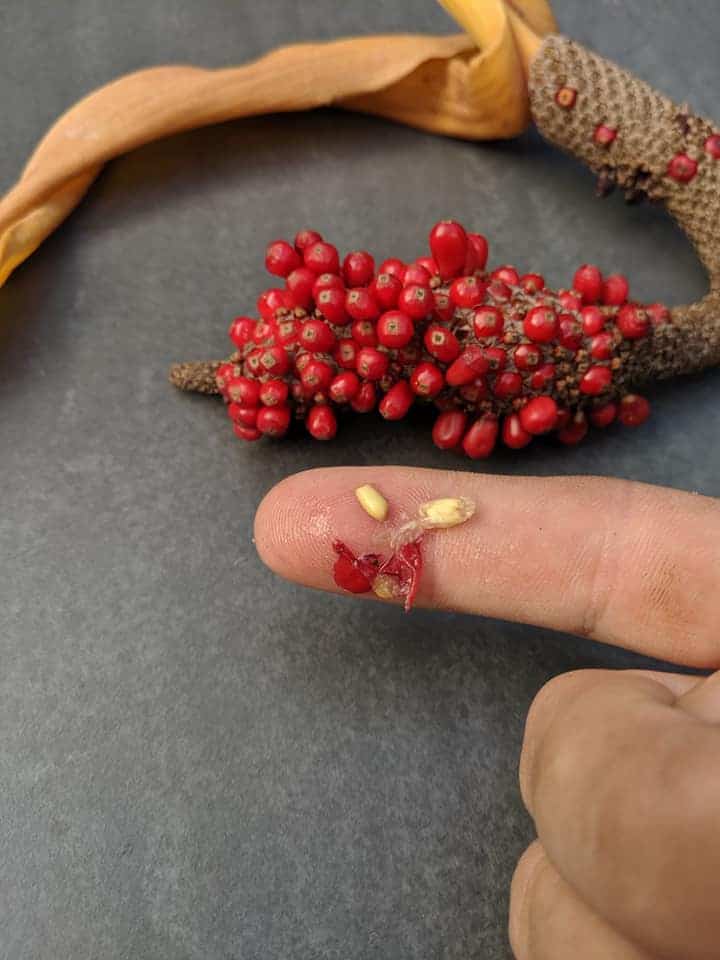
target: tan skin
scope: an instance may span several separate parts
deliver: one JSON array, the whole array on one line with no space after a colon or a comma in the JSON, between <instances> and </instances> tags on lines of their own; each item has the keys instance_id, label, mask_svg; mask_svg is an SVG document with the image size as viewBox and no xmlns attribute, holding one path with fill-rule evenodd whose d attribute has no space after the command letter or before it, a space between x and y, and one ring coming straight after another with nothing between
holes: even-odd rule
<instances>
[{"instance_id":1,"label":"tan skin","mask_svg":"<svg viewBox=\"0 0 720 960\"><path fill-rule=\"evenodd\" d=\"M583 670L555 678L539 692L528 714L520 763L520 790L539 837L522 857L511 883L510 937L516 960L716 960L720 955L720 672L705 678L634 671ZM273 489L259 508L254 531L262 559L279 574L312 587L333 590L330 538L337 533L357 548L374 548L377 525L358 508L352 490L370 481L406 511L433 497L466 495L477 503L477 515L464 526L427 537L419 604L532 623L586 636L691 667L714 669L720 665L720 503L708 498L616 480L515 478L386 467L324 470L295 475Z\"/></svg>"}]
</instances>

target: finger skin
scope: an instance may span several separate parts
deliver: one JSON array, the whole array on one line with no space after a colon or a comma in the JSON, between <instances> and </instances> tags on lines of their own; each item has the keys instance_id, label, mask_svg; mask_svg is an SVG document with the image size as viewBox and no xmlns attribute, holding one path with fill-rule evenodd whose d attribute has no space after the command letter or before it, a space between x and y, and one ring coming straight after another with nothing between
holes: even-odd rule
<instances>
[{"instance_id":1,"label":"finger skin","mask_svg":"<svg viewBox=\"0 0 720 960\"><path fill-rule=\"evenodd\" d=\"M536 841L525 853L518 864L512 882L510 904L509 931L511 944L516 960L636 960L653 960L652 956L628 941L590 909L560 875L548 858L541 844Z\"/></svg>"},{"instance_id":2,"label":"finger skin","mask_svg":"<svg viewBox=\"0 0 720 960\"><path fill-rule=\"evenodd\" d=\"M589 907L622 934L660 960L717 960L720 934L720 726L701 720L703 687L709 700L717 699L717 680L677 682L680 698L673 691L674 684L630 671L580 671L554 679L541 691L529 712L521 761L521 790L544 848L553 865ZM682 709L685 696L693 711Z\"/></svg>"},{"instance_id":3,"label":"finger skin","mask_svg":"<svg viewBox=\"0 0 720 960\"><path fill-rule=\"evenodd\" d=\"M720 506L712 499L625 481L588 478L514 478L395 467L320 469L292 476L273 488L259 507L254 533L261 559L280 575L316 588L334 590L332 540L338 536L358 552L376 551L382 530L357 504L353 491L360 484L373 483L388 498L395 516L411 513L422 501L441 496L467 496L475 501L478 513L463 526L426 536L423 546L425 562L419 597L420 605L452 609L540 625L597 639L691 666L720 666L720 592L717 588L720 566Z\"/></svg>"}]
</instances>

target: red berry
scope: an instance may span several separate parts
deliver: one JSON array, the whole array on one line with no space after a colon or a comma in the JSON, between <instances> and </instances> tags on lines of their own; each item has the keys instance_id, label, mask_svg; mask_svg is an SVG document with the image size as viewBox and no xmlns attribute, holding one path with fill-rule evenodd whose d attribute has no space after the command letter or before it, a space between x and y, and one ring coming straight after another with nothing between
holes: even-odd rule
<instances>
[{"instance_id":1,"label":"red berry","mask_svg":"<svg viewBox=\"0 0 720 960\"><path fill-rule=\"evenodd\" d=\"M433 427L432 436L433 441L437 447L443 450L454 449L459 445L462 439L467 421L467 415L461 411L453 410L447 410L438 416Z\"/></svg>"},{"instance_id":2,"label":"red berry","mask_svg":"<svg viewBox=\"0 0 720 960\"><path fill-rule=\"evenodd\" d=\"M347 316L345 308L346 294L344 289L335 287L321 290L316 300L317 307L328 322L336 326L341 326L347 323Z\"/></svg>"},{"instance_id":3,"label":"red berry","mask_svg":"<svg viewBox=\"0 0 720 960\"><path fill-rule=\"evenodd\" d=\"M367 564L363 563L363 558L355 558L351 552L341 543L335 543L334 547L338 555L333 568L333 575L336 585L348 592L356 594L368 593L371 589L373 573Z\"/></svg>"},{"instance_id":4,"label":"red berry","mask_svg":"<svg viewBox=\"0 0 720 960\"><path fill-rule=\"evenodd\" d=\"M262 344L271 339L273 335L273 325L275 321L267 322L263 320L256 321L256 324L252 339L256 344Z\"/></svg>"},{"instance_id":5,"label":"red berry","mask_svg":"<svg viewBox=\"0 0 720 960\"><path fill-rule=\"evenodd\" d=\"M301 266L290 273L286 278L286 287L290 294L294 306L303 309L308 309L312 300L313 289L316 279L315 274L306 267Z\"/></svg>"},{"instance_id":6,"label":"red berry","mask_svg":"<svg viewBox=\"0 0 720 960\"><path fill-rule=\"evenodd\" d=\"M568 110L573 108L577 99L577 90L568 86L562 86L556 91L555 98L555 102L562 108Z\"/></svg>"},{"instance_id":7,"label":"red berry","mask_svg":"<svg viewBox=\"0 0 720 960\"><path fill-rule=\"evenodd\" d=\"M427 351L438 360L445 363L450 363L457 358L461 349L460 344L454 333L445 327L433 323L427 328L424 338L424 344Z\"/></svg>"},{"instance_id":8,"label":"red berry","mask_svg":"<svg viewBox=\"0 0 720 960\"><path fill-rule=\"evenodd\" d=\"M499 281L510 286L518 286L520 282L520 277L517 270L514 267L505 265L498 268L491 273L491 278L494 280Z\"/></svg>"},{"instance_id":9,"label":"red berry","mask_svg":"<svg viewBox=\"0 0 720 960\"><path fill-rule=\"evenodd\" d=\"M381 345L391 348L401 348L407 345L414 336L414 323L410 316L398 310L385 312L380 318L377 325L377 337Z\"/></svg>"},{"instance_id":10,"label":"red berry","mask_svg":"<svg viewBox=\"0 0 720 960\"><path fill-rule=\"evenodd\" d=\"M319 404L312 407L308 412L305 423L309 432L315 439L325 441L334 438L337 432L337 420L334 412L331 407L326 404Z\"/></svg>"},{"instance_id":11,"label":"red berry","mask_svg":"<svg viewBox=\"0 0 720 960\"><path fill-rule=\"evenodd\" d=\"M688 183L696 176L698 169L698 164L696 160L683 153L678 153L669 161L667 172L670 177L680 183Z\"/></svg>"},{"instance_id":12,"label":"red berry","mask_svg":"<svg viewBox=\"0 0 720 960\"><path fill-rule=\"evenodd\" d=\"M633 427L641 425L648 419L650 412L650 404L645 398L634 394L628 394L620 400L619 419L623 425Z\"/></svg>"},{"instance_id":13,"label":"red berry","mask_svg":"<svg viewBox=\"0 0 720 960\"><path fill-rule=\"evenodd\" d=\"M274 320L276 315L276 311L280 309L289 310L294 308L294 302L290 291L276 288L268 290L261 294L257 301L257 308L260 315L266 322L270 322Z\"/></svg>"},{"instance_id":14,"label":"red berry","mask_svg":"<svg viewBox=\"0 0 720 960\"><path fill-rule=\"evenodd\" d=\"M556 369L553 363L547 363L534 372L530 378L530 387L535 391L540 391L544 389L548 386L553 383L556 373Z\"/></svg>"},{"instance_id":15,"label":"red berry","mask_svg":"<svg viewBox=\"0 0 720 960\"><path fill-rule=\"evenodd\" d=\"M592 338L590 344L590 353L592 358L596 360L607 360L611 358L614 350L613 343L613 337L611 333L607 331L603 331Z\"/></svg>"},{"instance_id":16,"label":"red berry","mask_svg":"<svg viewBox=\"0 0 720 960\"><path fill-rule=\"evenodd\" d=\"M356 320L351 327L351 333L354 340L359 346L368 346L373 347L377 345L378 341L375 324L368 320Z\"/></svg>"},{"instance_id":17,"label":"red berry","mask_svg":"<svg viewBox=\"0 0 720 960\"><path fill-rule=\"evenodd\" d=\"M523 430L532 435L539 435L549 432L556 426L558 418L558 408L554 399L546 396L532 398L522 409L519 414L520 423Z\"/></svg>"},{"instance_id":18,"label":"red berry","mask_svg":"<svg viewBox=\"0 0 720 960\"><path fill-rule=\"evenodd\" d=\"M495 396L501 399L506 399L517 396L521 393L523 384L521 374L514 372L508 371L500 374L495 378L492 389Z\"/></svg>"},{"instance_id":19,"label":"red berry","mask_svg":"<svg viewBox=\"0 0 720 960\"><path fill-rule=\"evenodd\" d=\"M582 344L583 340L582 327L571 314L561 314L558 320L558 341L561 346L568 350L577 351Z\"/></svg>"},{"instance_id":20,"label":"red berry","mask_svg":"<svg viewBox=\"0 0 720 960\"><path fill-rule=\"evenodd\" d=\"M348 370L355 370L358 346L355 340L348 338L342 338L338 343L333 353L333 357L338 366Z\"/></svg>"},{"instance_id":21,"label":"red berry","mask_svg":"<svg viewBox=\"0 0 720 960\"><path fill-rule=\"evenodd\" d=\"M475 335L478 339L483 339L493 337L498 337L503 333L504 325L504 320L502 312L499 308L492 306L484 306L474 310L473 321L473 327Z\"/></svg>"},{"instance_id":22,"label":"red berry","mask_svg":"<svg viewBox=\"0 0 720 960\"><path fill-rule=\"evenodd\" d=\"M530 370L534 370L541 364L543 357L542 350L534 344L520 344L515 350L513 354L514 363L517 369L524 371Z\"/></svg>"},{"instance_id":23,"label":"red berry","mask_svg":"<svg viewBox=\"0 0 720 960\"><path fill-rule=\"evenodd\" d=\"M670 317L670 313L668 309L664 304L658 303L646 305L645 310L653 326L659 326L669 321Z\"/></svg>"},{"instance_id":24,"label":"red berry","mask_svg":"<svg viewBox=\"0 0 720 960\"><path fill-rule=\"evenodd\" d=\"M471 273L484 270L487 262L489 249L487 240L483 235L471 233L468 236L468 253L466 259L466 273Z\"/></svg>"},{"instance_id":25,"label":"red berry","mask_svg":"<svg viewBox=\"0 0 720 960\"><path fill-rule=\"evenodd\" d=\"M404 287L399 296L398 305L399 309L414 319L419 320L429 315L433 308L434 302L431 290L428 286L414 285Z\"/></svg>"},{"instance_id":26,"label":"red berry","mask_svg":"<svg viewBox=\"0 0 720 960\"><path fill-rule=\"evenodd\" d=\"M386 310L391 309L397 306L399 296L402 289L402 283L397 277L389 273L379 273L371 285L370 292L381 308Z\"/></svg>"},{"instance_id":27,"label":"red berry","mask_svg":"<svg viewBox=\"0 0 720 960\"><path fill-rule=\"evenodd\" d=\"M367 251L356 251L347 254L343 262L343 274L346 284L350 287L363 287L369 284L374 277L375 265L373 257Z\"/></svg>"},{"instance_id":28,"label":"red berry","mask_svg":"<svg viewBox=\"0 0 720 960\"><path fill-rule=\"evenodd\" d=\"M337 274L340 268L338 251L333 245L322 241L318 241L308 246L303 249L303 257L305 265L314 272L319 275L326 273Z\"/></svg>"},{"instance_id":29,"label":"red berry","mask_svg":"<svg viewBox=\"0 0 720 960\"><path fill-rule=\"evenodd\" d=\"M449 386L460 386L470 383L490 370L490 363L486 357L483 349L475 345L467 347L451 365L447 371L446 379Z\"/></svg>"},{"instance_id":30,"label":"red berry","mask_svg":"<svg viewBox=\"0 0 720 960\"><path fill-rule=\"evenodd\" d=\"M249 426L237 422L233 424L233 431L238 438L248 442L256 441L262 436L261 432L255 427Z\"/></svg>"},{"instance_id":31,"label":"red berry","mask_svg":"<svg viewBox=\"0 0 720 960\"><path fill-rule=\"evenodd\" d=\"M244 347L247 343L251 341L255 330L255 320L247 317L238 317L232 323L229 329L229 336L233 343L239 348Z\"/></svg>"},{"instance_id":32,"label":"red berry","mask_svg":"<svg viewBox=\"0 0 720 960\"><path fill-rule=\"evenodd\" d=\"M482 280L475 276L466 276L454 280L451 286L449 294L451 300L457 307L464 308L471 308L482 302L485 294L486 286Z\"/></svg>"},{"instance_id":33,"label":"red berry","mask_svg":"<svg viewBox=\"0 0 720 960\"><path fill-rule=\"evenodd\" d=\"M595 408L590 411L590 419L593 425L600 428L604 428L610 425L615 420L618 410L616 403L609 402Z\"/></svg>"},{"instance_id":34,"label":"red berry","mask_svg":"<svg viewBox=\"0 0 720 960\"><path fill-rule=\"evenodd\" d=\"M593 137L595 143L603 147L609 147L617 137L617 130L604 124L601 124L596 127Z\"/></svg>"},{"instance_id":35,"label":"red berry","mask_svg":"<svg viewBox=\"0 0 720 960\"><path fill-rule=\"evenodd\" d=\"M345 370L340 373L331 381L328 392L331 399L338 404L349 403L357 394L360 388L360 381L355 372L349 370Z\"/></svg>"},{"instance_id":36,"label":"red berry","mask_svg":"<svg viewBox=\"0 0 720 960\"><path fill-rule=\"evenodd\" d=\"M501 372L506 366L508 357L507 352L503 347L489 347L483 349L483 355L489 364L490 370L496 373Z\"/></svg>"},{"instance_id":37,"label":"red berry","mask_svg":"<svg viewBox=\"0 0 720 960\"><path fill-rule=\"evenodd\" d=\"M448 295L436 289L433 293L433 317L441 321L449 322L453 319L455 311L455 307Z\"/></svg>"},{"instance_id":38,"label":"red berry","mask_svg":"<svg viewBox=\"0 0 720 960\"><path fill-rule=\"evenodd\" d=\"M496 444L499 428L497 418L488 415L480 418L471 425L463 438L462 447L466 454L473 459L485 458L491 454Z\"/></svg>"},{"instance_id":39,"label":"red berry","mask_svg":"<svg viewBox=\"0 0 720 960\"><path fill-rule=\"evenodd\" d=\"M294 242L295 248L297 252L302 254L305 248L322 241L322 237L320 233L312 230L301 230L296 235Z\"/></svg>"},{"instance_id":40,"label":"red berry","mask_svg":"<svg viewBox=\"0 0 720 960\"><path fill-rule=\"evenodd\" d=\"M445 280L453 278L463 271L467 255L469 241L466 232L460 224L454 221L442 221L435 225L430 233L429 240L432 256L437 265L440 276Z\"/></svg>"},{"instance_id":41,"label":"red berry","mask_svg":"<svg viewBox=\"0 0 720 960\"><path fill-rule=\"evenodd\" d=\"M471 404L477 404L479 400L486 399L489 395L487 383L484 377L477 377L472 383L461 386L458 391L463 400Z\"/></svg>"},{"instance_id":42,"label":"red berry","mask_svg":"<svg viewBox=\"0 0 720 960\"><path fill-rule=\"evenodd\" d=\"M704 145L705 152L714 159L720 159L720 135L714 134L707 138Z\"/></svg>"},{"instance_id":43,"label":"red berry","mask_svg":"<svg viewBox=\"0 0 720 960\"><path fill-rule=\"evenodd\" d=\"M587 371L580 380L579 387L580 391L585 394L591 396L598 396L610 387L612 380L612 372L610 368L606 366L593 365Z\"/></svg>"},{"instance_id":44,"label":"red berry","mask_svg":"<svg viewBox=\"0 0 720 960\"><path fill-rule=\"evenodd\" d=\"M405 263L401 260L397 258L387 258L380 266L378 270L378 274L386 273L396 277L402 284L405 274L407 268Z\"/></svg>"},{"instance_id":45,"label":"red berry","mask_svg":"<svg viewBox=\"0 0 720 960\"><path fill-rule=\"evenodd\" d=\"M573 288L579 292L585 304L592 304L597 303L601 296L602 292L603 279L602 274L598 267L590 264L583 264L576 272L573 279Z\"/></svg>"},{"instance_id":46,"label":"red berry","mask_svg":"<svg viewBox=\"0 0 720 960\"><path fill-rule=\"evenodd\" d=\"M526 293L531 294L537 293L541 291L545 288L545 280L542 275L535 273L529 273L524 275L520 279L520 286Z\"/></svg>"},{"instance_id":47,"label":"red berry","mask_svg":"<svg viewBox=\"0 0 720 960\"><path fill-rule=\"evenodd\" d=\"M293 247L286 241L282 240L271 242L266 249L265 260L265 266L269 273L285 278L294 270L302 265L302 261L299 255Z\"/></svg>"},{"instance_id":48,"label":"red berry","mask_svg":"<svg viewBox=\"0 0 720 960\"><path fill-rule=\"evenodd\" d=\"M568 409L563 407L564 408L558 408L556 429L559 431L565 428L569 423L572 415Z\"/></svg>"},{"instance_id":49,"label":"red berry","mask_svg":"<svg viewBox=\"0 0 720 960\"><path fill-rule=\"evenodd\" d=\"M314 300L317 301L322 291L329 289L338 289L344 292L345 289L343 281L339 275L331 273L323 273L316 277L313 285L312 294Z\"/></svg>"},{"instance_id":50,"label":"red berry","mask_svg":"<svg viewBox=\"0 0 720 960\"><path fill-rule=\"evenodd\" d=\"M290 360L284 348L277 346L263 350L260 359L260 365L264 372L279 377L284 376L288 371L290 367Z\"/></svg>"},{"instance_id":51,"label":"red berry","mask_svg":"<svg viewBox=\"0 0 720 960\"><path fill-rule=\"evenodd\" d=\"M334 376L334 370L331 364L325 361L313 358L304 367L301 373L301 382L306 392L313 395L319 393L325 393L329 388Z\"/></svg>"},{"instance_id":52,"label":"red berry","mask_svg":"<svg viewBox=\"0 0 720 960\"><path fill-rule=\"evenodd\" d=\"M445 384L445 379L441 370L434 364L428 361L423 361L416 366L411 375L410 380L410 386L413 392L419 396L431 398L437 395L443 388Z\"/></svg>"},{"instance_id":53,"label":"red berry","mask_svg":"<svg viewBox=\"0 0 720 960\"><path fill-rule=\"evenodd\" d=\"M582 299L576 292L564 290L558 293L558 300L560 304L565 311L577 311L581 309L582 305Z\"/></svg>"},{"instance_id":54,"label":"red berry","mask_svg":"<svg viewBox=\"0 0 720 960\"><path fill-rule=\"evenodd\" d=\"M273 406L282 405L286 403L288 397L289 389L287 383L283 380L275 379L264 382L260 388L260 401L267 406Z\"/></svg>"},{"instance_id":55,"label":"red berry","mask_svg":"<svg viewBox=\"0 0 720 960\"><path fill-rule=\"evenodd\" d=\"M260 409L257 419L257 428L262 434L273 437L281 437L289 430L291 416L289 407L285 406L277 406L275 407L264 407Z\"/></svg>"},{"instance_id":56,"label":"red berry","mask_svg":"<svg viewBox=\"0 0 720 960\"><path fill-rule=\"evenodd\" d=\"M528 445L532 440L532 435L523 428L520 418L518 414L512 414L504 418L502 436L504 444L513 449L521 449Z\"/></svg>"},{"instance_id":57,"label":"red berry","mask_svg":"<svg viewBox=\"0 0 720 960\"><path fill-rule=\"evenodd\" d=\"M358 288L347 292L345 303L345 309L348 315L354 320L363 320L367 321L376 319L380 313L380 309L369 291L364 288Z\"/></svg>"},{"instance_id":58,"label":"red berry","mask_svg":"<svg viewBox=\"0 0 720 960\"><path fill-rule=\"evenodd\" d=\"M406 415L412 404L415 398L414 394L405 380L399 380L385 395L379 405L379 412L385 419L392 420L397 420L401 419Z\"/></svg>"},{"instance_id":59,"label":"red berry","mask_svg":"<svg viewBox=\"0 0 720 960\"><path fill-rule=\"evenodd\" d=\"M419 286L430 287L431 275L427 269L418 262L407 267L403 281L404 286L418 285Z\"/></svg>"},{"instance_id":60,"label":"red berry","mask_svg":"<svg viewBox=\"0 0 720 960\"><path fill-rule=\"evenodd\" d=\"M591 337L599 333L603 330L605 323L605 317L600 309L596 306L584 306L581 311L581 318L583 331L585 335Z\"/></svg>"},{"instance_id":61,"label":"red berry","mask_svg":"<svg viewBox=\"0 0 720 960\"><path fill-rule=\"evenodd\" d=\"M625 304L619 309L616 320L617 326L620 331L626 339L639 339L645 337L649 331L650 323L646 313L643 309L634 304Z\"/></svg>"},{"instance_id":62,"label":"red berry","mask_svg":"<svg viewBox=\"0 0 720 960\"><path fill-rule=\"evenodd\" d=\"M247 355L245 359L245 373L249 372L257 376L265 372L261 366L261 358L264 352L262 348L256 348Z\"/></svg>"},{"instance_id":63,"label":"red berry","mask_svg":"<svg viewBox=\"0 0 720 960\"><path fill-rule=\"evenodd\" d=\"M232 377L235 376L235 369L233 364L229 363L223 363L217 368L215 377L217 386L223 396L226 396L228 391L228 385Z\"/></svg>"},{"instance_id":64,"label":"red berry","mask_svg":"<svg viewBox=\"0 0 720 960\"><path fill-rule=\"evenodd\" d=\"M601 300L604 305L613 306L620 306L626 302L629 294L629 285L627 280L622 274L617 274L607 277L603 284Z\"/></svg>"},{"instance_id":65,"label":"red berry","mask_svg":"<svg viewBox=\"0 0 720 960\"><path fill-rule=\"evenodd\" d=\"M439 275L439 273L437 265L431 257L420 257L415 260L415 265L420 267L426 270L431 278Z\"/></svg>"},{"instance_id":66,"label":"red berry","mask_svg":"<svg viewBox=\"0 0 720 960\"><path fill-rule=\"evenodd\" d=\"M359 391L351 401L350 405L355 412L362 413L367 413L374 409L376 402L376 392L374 384L370 382L366 382L361 384Z\"/></svg>"},{"instance_id":67,"label":"red berry","mask_svg":"<svg viewBox=\"0 0 720 960\"><path fill-rule=\"evenodd\" d=\"M313 358L313 354L309 352L302 353L297 356L294 363L295 371L300 375Z\"/></svg>"},{"instance_id":68,"label":"red berry","mask_svg":"<svg viewBox=\"0 0 720 960\"><path fill-rule=\"evenodd\" d=\"M389 361L387 354L380 351L373 347L364 347L358 352L356 369L359 375L366 380L375 381L382 379L388 371Z\"/></svg>"},{"instance_id":69,"label":"red berry","mask_svg":"<svg viewBox=\"0 0 720 960\"><path fill-rule=\"evenodd\" d=\"M288 317L279 321L277 325L277 330L275 336L277 343L282 346L287 346L298 342L300 333L301 325L298 320L292 317Z\"/></svg>"},{"instance_id":70,"label":"red berry","mask_svg":"<svg viewBox=\"0 0 720 960\"><path fill-rule=\"evenodd\" d=\"M237 403L231 402L227 408L228 415L234 422L238 422L248 426L255 427L259 410L257 406L242 406Z\"/></svg>"},{"instance_id":71,"label":"red berry","mask_svg":"<svg viewBox=\"0 0 720 960\"><path fill-rule=\"evenodd\" d=\"M536 342L546 343L554 339L557 332L557 316L554 310L548 306L536 306L527 313L523 323L524 332L529 339Z\"/></svg>"},{"instance_id":72,"label":"red berry","mask_svg":"<svg viewBox=\"0 0 720 960\"><path fill-rule=\"evenodd\" d=\"M587 434L588 430L588 422L584 412L578 411L565 426L558 430L558 438L564 445L575 445L581 442Z\"/></svg>"},{"instance_id":73,"label":"red berry","mask_svg":"<svg viewBox=\"0 0 720 960\"><path fill-rule=\"evenodd\" d=\"M491 297L494 301L501 303L508 303L512 298L512 292L509 286L501 280L491 280L487 288L487 295Z\"/></svg>"},{"instance_id":74,"label":"red berry","mask_svg":"<svg viewBox=\"0 0 720 960\"><path fill-rule=\"evenodd\" d=\"M327 324L320 320L308 320L302 324L300 335L300 342L302 346L311 351L317 353L328 353L332 351L336 344L336 337L334 333Z\"/></svg>"}]
</instances>

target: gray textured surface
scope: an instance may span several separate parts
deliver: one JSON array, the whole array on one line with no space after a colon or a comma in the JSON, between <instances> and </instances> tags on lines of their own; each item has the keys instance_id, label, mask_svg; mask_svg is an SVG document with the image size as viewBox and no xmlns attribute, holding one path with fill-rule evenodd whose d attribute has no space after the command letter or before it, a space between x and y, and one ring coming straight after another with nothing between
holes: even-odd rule
<instances>
[{"instance_id":1,"label":"gray textured surface","mask_svg":"<svg viewBox=\"0 0 720 960\"><path fill-rule=\"evenodd\" d=\"M4 960L75 958L178 960L384 957L505 959L507 890L515 859L532 835L515 786L523 714L547 677L579 666L637 664L640 658L539 630L450 615L398 612L307 592L274 579L259 563L250 540L253 510L273 481L311 465L383 462L444 466L423 430L358 423L328 448L302 440L271 447L236 443L218 404L177 395L164 382L169 361L224 352L226 320L251 305L260 289L262 243L313 224L344 246L368 246L381 254L414 255L430 224L443 215L460 215L491 236L495 262L513 260L561 282L581 258L629 271L637 294L677 302L700 295L704 280L690 250L660 212L593 201L590 176L529 136L514 144L480 146L436 139L373 119L325 113L231 124L156 144L110 166L79 211L0 292L0 653L0 831L0 957ZM362 3L204 0L203 4L99 0L9 0L0 13L1 183L8 186L46 125L81 94L127 70L173 60L219 65L243 60L283 41L386 29L451 29L431 0ZM470 469L512 472L611 474L720 495L718 374L657 393L653 421L642 431L609 434L570 452L544 447ZM556 1L561 28L712 116L719 82L715 0L664 4L661 17L653 0Z\"/></svg>"}]
</instances>

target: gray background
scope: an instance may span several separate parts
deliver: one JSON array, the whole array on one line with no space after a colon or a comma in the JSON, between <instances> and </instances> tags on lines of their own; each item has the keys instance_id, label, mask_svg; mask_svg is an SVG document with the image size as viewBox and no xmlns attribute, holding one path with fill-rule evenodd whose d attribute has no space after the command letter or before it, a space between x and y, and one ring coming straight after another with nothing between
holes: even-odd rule
<instances>
[{"instance_id":1,"label":"gray background","mask_svg":"<svg viewBox=\"0 0 720 960\"><path fill-rule=\"evenodd\" d=\"M311 224L343 246L413 258L435 219L457 215L490 235L494 262L516 262L562 284L582 259L628 270L637 296L679 302L702 294L705 279L685 241L659 211L593 201L591 176L529 135L511 144L477 145L439 139L377 120L328 112L228 124L150 146L109 166L77 214L0 290L0 650L0 956L9 960L300 958L506 958L507 888L515 860L533 835L515 784L525 709L547 677L585 665L637 665L640 658L541 630L446 614L400 612L311 593L277 580L260 564L250 539L254 509L273 482L305 467L376 462L448 466L420 421L396 428L366 417L326 447L301 438L277 445L237 443L218 403L176 394L164 381L171 360L225 353L227 320L250 307L261 288L265 241ZM46 126L83 93L127 70L174 60L215 66L239 62L284 41L395 29L452 31L450 22L431 0L342 4L332 0L176 3L171 0L8 0L0 13L0 84L3 126L0 181L8 187ZM513 473L613 475L719 494L720 375L711 375L654 394L654 419L640 432L612 430L573 451L544 446L467 468ZM719 85L715 0L676 3L556 0L561 29L712 115Z\"/></svg>"}]
</instances>

